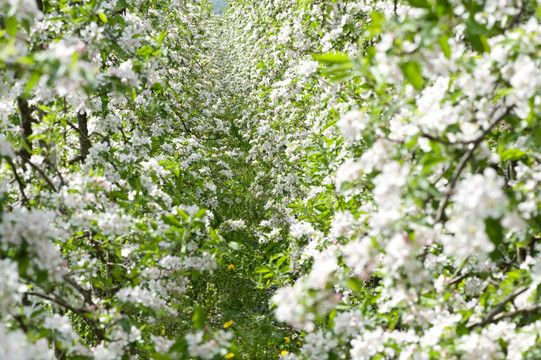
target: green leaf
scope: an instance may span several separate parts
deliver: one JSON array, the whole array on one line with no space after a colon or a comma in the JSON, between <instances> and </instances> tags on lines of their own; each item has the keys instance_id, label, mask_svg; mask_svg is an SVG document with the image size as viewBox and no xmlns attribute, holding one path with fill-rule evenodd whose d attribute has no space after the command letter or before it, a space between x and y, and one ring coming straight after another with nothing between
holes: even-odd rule
<instances>
[{"instance_id":1,"label":"green leaf","mask_svg":"<svg viewBox=\"0 0 541 360\"><path fill-rule=\"evenodd\" d=\"M448 43L448 36L444 35L439 38L438 43L440 46L444 55L447 59L450 59L451 55L451 52L450 47Z\"/></svg>"},{"instance_id":2,"label":"green leaf","mask_svg":"<svg viewBox=\"0 0 541 360\"><path fill-rule=\"evenodd\" d=\"M162 219L164 222L165 223L171 226L175 226L179 228L181 228L183 227L181 222L173 215L162 215Z\"/></svg>"},{"instance_id":3,"label":"green leaf","mask_svg":"<svg viewBox=\"0 0 541 360\"><path fill-rule=\"evenodd\" d=\"M476 22L474 18L470 17L470 18L466 19L465 23L466 27L466 32L470 34L477 35L485 35L485 36L489 34L489 30L483 25L477 22Z\"/></svg>"},{"instance_id":4,"label":"green leaf","mask_svg":"<svg viewBox=\"0 0 541 360\"><path fill-rule=\"evenodd\" d=\"M498 248L503 242L504 234L504 230L499 220L491 218L487 218L485 221L485 230L488 236L491 241L495 246L495 250L489 254L492 260L496 260L501 259L502 255L498 249Z\"/></svg>"},{"instance_id":5,"label":"green leaf","mask_svg":"<svg viewBox=\"0 0 541 360\"><path fill-rule=\"evenodd\" d=\"M164 354L156 353L154 353L150 356L152 356L152 359L159 360L171 360L171 356Z\"/></svg>"},{"instance_id":6,"label":"green leaf","mask_svg":"<svg viewBox=\"0 0 541 360\"><path fill-rule=\"evenodd\" d=\"M526 152L518 149L508 149L504 151L500 154L500 156L501 160L506 161L512 161L517 160L521 158L527 154Z\"/></svg>"},{"instance_id":7,"label":"green leaf","mask_svg":"<svg viewBox=\"0 0 541 360\"><path fill-rule=\"evenodd\" d=\"M137 55L147 58L151 56L153 52L153 50L150 46L146 45L137 50Z\"/></svg>"},{"instance_id":8,"label":"green leaf","mask_svg":"<svg viewBox=\"0 0 541 360\"><path fill-rule=\"evenodd\" d=\"M457 336L461 337L460 336L468 334L469 332L468 328L466 326L466 322L459 322L461 323L457 324L456 330Z\"/></svg>"},{"instance_id":9,"label":"green leaf","mask_svg":"<svg viewBox=\"0 0 541 360\"><path fill-rule=\"evenodd\" d=\"M256 274L257 273L263 274L261 273L267 273L271 271L271 269L266 266L262 266L264 267L261 267L255 270Z\"/></svg>"},{"instance_id":10,"label":"green leaf","mask_svg":"<svg viewBox=\"0 0 541 360\"><path fill-rule=\"evenodd\" d=\"M96 88L98 85L98 83L94 73L89 69L83 67L81 72L83 77L87 82L88 83L88 87L92 88Z\"/></svg>"},{"instance_id":11,"label":"green leaf","mask_svg":"<svg viewBox=\"0 0 541 360\"><path fill-rule=\"evenodd\" d=\"M5 21L5 26L9 35L12 38L16 38L17 28L18 23L16 18L13 16L8 18Z\"/></svg>"},{"instance_id":12,"label":"green leaf","mask_svg":"<svg viewBox=\"0 0 541 360\"><path fill-rule=\"evenodd\" d=\"M188 214L184 211L180 209L177 209L177 213L184 221L188 221L190 218Z\"/></svg>"},{"instance_id":13,"label":"green leaf","mask_svg":"<svg viewBox=\"0 0 541 360\"><path fill-rule=\"evenodd\" d=\"M516 270L506 273L507 279L508 280L512 283L516 283L517 282L522 278L521 274L519 270Z\"/></svg>"},{"instance_id":14,"label":"green leaf","mask_svg":"<svg viewBox=\"0 0 541 360\"><path fill-rule=\"evenodd\" d=\"M326 53L324 54L313 54L313 58L318 61L328 63L336 64L340 64L349 63L350 61L348 55L341 53Z\"/></svg>"},{"instance_id":15,"label":"green leaf","mask_svg":"<svg viewBox=\"0 0 541 360\"><path fill-rule=\"evenodd\" d=\"M276 266L279 268L288 258L287 256L283 256L277 261Z\"/></svg>"},{"instance_id":16,"label":"green leaf","mask_svg":"<svg viewBox=\"0 0 541 360\"><path fill-rule=\"evenodd\" d=\"M232 242L234 241L230 242L229 241L228 246L232 249L238 251L240 250L240 245L236 242Z\"/></svg>"},{"instance_id":17,"label":"green leaf","mask_svg":"<svg viewBox=\"0 0 541 360\"><path fill-rule=\"evenodd\" d=\"M99 18L102 22L107 23L108 21L108 19L106 15L104 14L106 13L100 12L98 15Z\"/></svg>"},{"instance_id":18,"label":"green leaf","mask_svg":"<svg viewBox=\"0 0 541 360\"><path fill-rule=\"evenodd\" d=\"M193 323L195 329L202 330L205 328L206 316L205 310L201 307L197 307L194 312L192 319Z\"/></svg>"},{"instance_id":19,"label":"green leaf","mask_svg":"<svg viewBox=\"0 0 541 360\"><path fill-rule=\"evenodd\" d=\"M383 30L384 25L387 23L387 17L381 12L377 11L373 11L370 13L370 17L371 21L368 27L369 30L371 35L375 35L380 34ZM369 48L368 53L370 50Z\"/></svg>"},{"instance_id":20,"label":"green leaf","mask_svg":"<svg viewBox=\"0 0 541 360\"><path fill-rule=\"evenodd\" d=\"M185 359L187 357L188 349L187 343L185 339L183 339L176 342L169 349L168 353L171 354L177 354L177 356L180 356L180 359ZM178 357L175 357L175 359L179 359Z\"/></svg>"},{"instance_id":21,"label":"green leaf","mask_svg":"<svg viewBox=\"0 0 541 360\"><path fill-rule=\"evenodd\" d=\"M114 199L118 199L126 201L129 201L129 196L125 193L121 191L113 191L109 193L109 196Z\"/></svg>"},{"instance_id":22,"label":"green leaf","mask_svg":"<svg viewBox=\"0 0 541 360\"><path fill-rule=\"evenodd\" d=\"M130 321L127 317L123 317L123 318L118 321L118 322L121 326L124 331L128 334L130 334L131 330L131 326Z\"/></svg>"},{"instance_id":23,"label":"green leaf","mask_svg":"<svg viewBox=\"0 0 541 360\"><path fill-rule=\"evenodd\" d=\"M40 270L42 271L38 271L37 274L36 283L38 284L42 284L46 283L48 279L48 275L47 271Z\"/></svg>"},{"instance_id":24,"label":"green leaf","mask_svg":"<svg viewBox=\"0 0 541 360\"><path fill-rule=\"evenodd\" d=\"M161 32L157 40L159 46L161 46L163 41L167 35L167 30L166 32L165 30Z\"/></svg>"},{"instance_id":25,"label":"green leaf","mask_svg":"<svg viewBox=\"0 0 541 360\"><path fill-rule=\"evenodd\" d=\"M426 153L420 158L420 162L423 166L423 173L425 169L428 174L431 174L431 168L441 163L446 161L447 159L439 154L434 152L429 152L427 153Z\"/></svg>"},{"instance_id":26,"label":"green leaf","mask_svg":"<svg viewBox=\"0 0 541 360\"><path fill-rule=\"evenodd\" d=\"M21 19L21 25L29 34L31 30L31 24L29 20L27 19Z\"/></svg>"},{"instance_id":27,"label":"green leaf","mask_svg":"<svg viewBox=\"0 0 541 360\"><path fill-rule=\"evenodd\" d=\"M328 319L329 317L329 322L328 327L332 329L334 326L334 318L336 317L337 311L338 310L334 309L329 313Z\"/></svg>"},{"instance_id":28,"label":"green leaf","mask_svg":"<svg viewBox=\"0 0 541 360\"><path fill-rule=\"evenodd\" d=\"M202 219L206 214L207 210L205 209L200 209L194 214L193 218L196 219Z\"/></svg>"},{"instance_id":29,"label":"green leaf","mask_svg":"<svg viewBox=\"0 0 541 360\"><path fill-rule=\"evenodd\" d=\"M413 7L420 8L430 8L431 6L428 2L427 0L407 0L407 3Z\"/></svg>"},{"instance_id":30,"label":"green leaf","mask_svg":"<svg viewBox=\"0 0 541 360\"><path fill-rule=\"evenodd\" d=\"M422 90L423 86L423 81L421 73L421 67L419 63L415 61L408 61L400 65L401 70L405 77L408 81L414 88L418 90Z\"/></svg>"},{"instance_id":31,"label":"green leaf","mask_svg":"<svg viewBox=\"0 0 541 360\"><path fill-rule=\"evenodd\" d=\"M217 242L221 241L221 240L220 236L216 233L215 229L211 227L209 230L209 234L211 238Z\"/></svg>"},{"instance_id":32,"label":"green leaf","mask_svg":"<svg viewBox=\"0 0 541 360\"><path fill-rule=\"evenodd\" d=\"M482 25L478 23L474 20L470 18L466 20L465 24L466 24L465 36L474 48L476 50L481 53L486 52L490 52L490 46L488 43L487 36L489 35L489 31Z\"/></svg>"},{"instance_id":33,"label":"green leaf","mask_svg":"<svg viewBox=\"0 0 541 360\"><path fill-rule=\"evenodd\" d=\"M362 293L364 286L363 282L360 279L356 278L350 278L348 281L348 286L354 291L358 293Z\"/></svg>"},{"instance_id":34,"label":"green leaf","mask_svg":"<svg viewBox=\"0 0 541 360\"><path fill-rule=\"evenodd\" d=\"M30 258L29 254L25 251L22 252L22 253L17 256L18 270L20 274L26 274L30 264Z\"/></svg>"}]
</instances>

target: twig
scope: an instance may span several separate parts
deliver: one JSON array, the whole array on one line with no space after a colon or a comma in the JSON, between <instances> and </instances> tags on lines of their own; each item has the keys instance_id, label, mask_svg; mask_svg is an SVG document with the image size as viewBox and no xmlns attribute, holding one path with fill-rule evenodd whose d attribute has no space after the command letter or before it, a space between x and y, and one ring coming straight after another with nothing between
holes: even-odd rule
<instances>
[{"instance_id":1,"label":"twig","mask_svg":"<svg viewBox=\"0 0 541 360\"><path fill-rule=\"evenodd\" d=\"M65 301L56 295L53 297L38 292L32 291L28 291L24 294L36 296L50 301L55 303L65 308L82 317L92 330L97 339L101 341L105 339L105 335L103 331L97 327L97 320L93 319L86 316L87 312L86 310L80 308L76 308L70 305Z\"/></svg>"},{"instance_id":2,"label":"twig","mask_svg":"<svg viewBox=\"0 0 541 360\"><path fill-rule=\"evenodd\" d=\"M38 167L38 166L34 164L30 161L25 162L27 163L41 175L42 177L55 192L57 192L58 191L52 182L48 177L43 171L43 170Z\"/></svg>"},{"instance_id":3,"label":"twig","mask_svg":"<svg viewBox=\"0 0 541 360\"><path fill-rule=\"evenodd\" d=\"M466 152L463 155L454 171L452 179L448 191L440 203L434 220L435 224L440 222L443 217L444 211L453 192L453 190L459 178L467 163L472 157L474 152L488 134L493 130L496 125L508 115L515 105L512 105L506 109L506 111L490 124L483 132L479 137L472 141L472 145L470 149Z\"/></svg>"},{"instance_id":4,"label":"twig","mask_svg":"<svg viewBox=\"0 0 541 360\"><path fill-rule=\"evenodd\" d=\"M80 150L83 161L88 156L89 150L92 146L88 134L88 120L87 113L83 112L78 114L78 126L79 131Z\"/></svg>"},{"instance_id":5,"label":"twig","mask_svg":"<svg viewBox=\"0 0 541 360\"><path fill-rule=\"evenodd\" d=\"M454 285L454 284L458 283L464 279L469 275L467 274L462 274L462 275L455 277L451 280L450 280L448 284L450 285Z\"/></svg>"},{"instance_id":6,"label":"twig","mask_svg":"<svg viewBox=\"0 0 541 360\"><path fill-rule=\"evenodd\" d=\"M510 295L500 303L491 311L487 315L484 319L477 323L471 325L466 328L472 329L476 327L482 327L492 322L500 320L500 318L495 319L496 315L497 315L503 311L506 305L518 296L523 293L529 289L528 287L525 287Z\"/></svg>"},{"instance_id":7,"label":"twig","mask_svg":"<svg viewBox=\"0 0 541 360\"><path fill-rule=\"evenodd\" d=\"M91 291L87 290L86 290L82 287L74 280L67 275L64 275L63 278L66 282L78 291L84 297L85 301L86 302L90 305L95 305L92 300Z\"/></svg>"},{"instance_id":8,"label":"twig","mask_svg":"<svg viewBox=\"0 0 541 360\"><path fill-rule=\"evenodd\" d=\"M12 161L11 160L8 162L14 174L16 181L18 184L22 197L22 201L23 205L29 209L30 209L30 206L29 201L24 191L24 186L21 179L18 174Z\"/></svg>"},{"instance_id":9,"label":"twig","mask_svg":"<svg viewBox=\"0 0 541 360\"><path fill-rule=\"evenodd\" d=\"M28 332L28 328L26 324L24 322L21 315L15 315L14 317L17 321L25 333L27 333Z\"/></svg>"},{"instance_id":10,"label":"twig","mask_svg":"<svg viewBox=\"0 0 541 360\"><path fill-rule=\"evenodd\" d=\"M505 31L509 30L515 26L519 21L525 10L525 1L521 1L521 4L520 9L517 15L514 16L504 28L503 30Z\"/></svg>"},{"instance_id":11,"label":"twig","mask_svg":"<svg viewBox=\"0 0 541 360\"><path fill-rule=\"evenodd\" d=\"M23 146L20 151L20 154L23 159L28 160L30 159L32 151L32 142L28 139L32 134L32 124L34 121L31 115L32 111L30 108L26 99L22 97L18 97L17 102L19 111L22 130L22 137L23 143L27 146L28 150Z\"/></svg>"},{"instance_id":12,"label":"twig","mask_svg":"<svg viewBox=\"0 0 541 360\"><path fill-rule=\"evenodd\" d=\"M420 136L436 142L441 143L447 145L456 145L456 143L455 142L451 142L437 137L424 132L421 132Z\"/></svg>"},{"instance_id":13,"label":"twig","mask_svg":"<svg viewBox=\"0 0 541 360\"><path fill-rule=\"evenodd\" d=\"M541 305L538 305L534 306L513 311L502 313L493 320L498 321L505 318L512 318L518 315L528 314L535 313L541 310Z\"/></svg>"},{"instance_id":14,"label":"twig","mask_svg":"<svg viewBox=\"0 0 541 360\"><path fill-rule=\"evenodd\" d=\"M53 297L38 292L32 291L28 291L24 293L27 295L31 295L39 297L48 300L68 309L75 313L79 313L83 311L84 313L84 310L75 308L70 305L62 299L57 296Z\"/></svg>"}]
</instances>

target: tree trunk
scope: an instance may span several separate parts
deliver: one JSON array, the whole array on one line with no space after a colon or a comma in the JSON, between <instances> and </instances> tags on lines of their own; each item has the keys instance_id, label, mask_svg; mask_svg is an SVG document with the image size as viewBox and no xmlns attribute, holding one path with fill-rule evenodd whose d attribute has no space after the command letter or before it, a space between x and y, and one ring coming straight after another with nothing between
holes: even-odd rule
<instances>
[{"instance_id":1,"label":"tree trunk","mask_svg":"<svg viewBox=\"0 0 541 360\"><path fill-rule=\"evenodd\" d=\"M83 161L84 161L89 153L89 149L91 148L91 143L89 138L88 129L88 122L87 113L83 112L78 114L78 122L79 136L81 157Z\"/></svg>"},{"instance_id":2,"label":"tree trunk","mask_svg":"<svg viewBox=\"0 0 541 360\"><path fill-rule=\"evenodd\" d=\"M18 97L17 101L20 117L22 132L22 138L24 145L21 147L20 152L21 157L26 161L29 161L31 156L32 150L32 144L29 138L32 134L32 124L31 109L29 108L27 100L21 97Z\"/></svg>"}]
</instances>

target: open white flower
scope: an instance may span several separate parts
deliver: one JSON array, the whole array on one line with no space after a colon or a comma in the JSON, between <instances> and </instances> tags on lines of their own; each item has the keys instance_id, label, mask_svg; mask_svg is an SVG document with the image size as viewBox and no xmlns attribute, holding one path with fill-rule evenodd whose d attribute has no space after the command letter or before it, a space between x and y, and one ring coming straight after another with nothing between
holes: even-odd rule
<instances>
[{"instance_id":1,"label":"open white flower","mask_svg":"<svg viewBox=\"0 0 541 360\"><path fill-rule=\"evenodd\" d=\"M361 132L366 129L369 119L367 114L359 110L351 110L341 117L339 121L336 124L341 131L344 138L348 139L353 141L362 139L362 135Z\"/></svg>"}]
</instances>

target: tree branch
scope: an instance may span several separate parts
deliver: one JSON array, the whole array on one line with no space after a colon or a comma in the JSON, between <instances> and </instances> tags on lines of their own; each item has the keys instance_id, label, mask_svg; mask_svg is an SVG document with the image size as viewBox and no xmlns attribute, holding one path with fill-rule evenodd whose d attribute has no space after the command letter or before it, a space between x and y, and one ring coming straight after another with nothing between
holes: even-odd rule
<instances>
[{"instance_id":1,"label":"tree branch","mask_svg":"<svg viewBox=\"0 0 541 360\"><path fill-rule=\"evenodd\" d=\"M459 178L467 163L472 157L474 152L481 143L489 133L493 130L496 125L508 115L515 105L512 105L506 109L504 113L491 123L483 132L480 136L473 141L471 147L468 151L464 153L459 162L453 174L452 179L449 186L449 190L444 197L440 203L434 220L434 224L438 223L443 219L444 211L453 192L453 190Z\"/></svg>"},{"instance_id":2,"label":"tree branch","mask_svg":"<svg viewBox=\"0 0 541 360\"><path fill-rule=\"evenodd\" d=\"M471 325L466 328L471 329L478 327L482 327L490 323L498 321L501 317L495 319L496 315L502 312L507 304L518 296L523 293L529 289L528 287L525 287L510 295L500 303L479 322Z\"/></svg>"},{"instance_id":3,"label":"tree branch","mask_svg":"<svg viewBox=\"0 0 541 360\"><path fill-rule=\"evenodd\" d=\"M22 198L22 204L29 209L30 209L30 204L28 199L24 191L24 187L25 187L20 177L19 176L13 163L10 159L8 162L14 174L15 178L20 190Z\"/></svg>"},{"instance_id":4,"label":"tree branch","mask_svg":"<svg viewBox=\"0 0 541 360\"><path fill-rule=\"evenodd\" d=\"M56 192L58 191L52 182L44 172L43 170L36 165L29 161L25 162L27 163L34 169L38 172L51 188Z\"/></svg>"},{"instance_id":5,"label":"tree branch","mask_svg":"<svg viewBox=\"0 0 541 360\"><path fill-rule=\"evenodd\" d=\"M32 143L28 139L32 134L32 125L33 120L31 116L32 111L28 105L28 101L22 97L18 97L17 100L21 124L22 132L22 139L24 143L28 148L27 150L24 146L20 149L20 155L25 161L29 161L31 156L32 148Z\"/></svg>"},{"instance_id":6,"label":"tree branch","mask_svg":"<svg viewBox=\"0 0 541 360\"><path fill-rule=\"evenodd\" d=\"M77 283L77 282L67 275L64 275L63 278L68 284L74 288L84 297L85 301L86 302L90 305L95 305L92 300L91 291L85 289Z\"/></svg>"},{"instance_id":7,"label":"tree branch","mask_svg":"<svg viewBox=\"0 0 541 360\"><path fill-rule=\"evenodd\" d=\"M99 329L97 321L87 316L87 311L83 309L73 307L61 298L53 294L55 296L53 297L37 292L33 291L28 291L24 294L36 296L49 301L56 303L56 304L65 308L82 317L89 326L98 340L102 341L106 338L103 330Z\"/></svg>"},{"instance_id":8,"label":"tree branch","mask_svg":"<svg viewBox=\"0 0 541 360\"><path fill-rule=\"evenodd\" d=\"M536 313L540 310L541 310L541 305L538 305L534 306L513 311L502 313L499 316L495 317L494 321L499 321L505 318L512 318L518 315L520 315Z\"/></svg>"},{"instance_id":9,"label":"tree branch","mask_svg":"<svg viewBox=\"0 0 541 360\"><path fill-rule=\"evenodd\" d=\"M83 161L85 160L89 153L89 149L92 147L88 134L88 120L87 113L83 112L78 114L78 127L80 147L81 156Z\"/></svg>"}]
</instances>

